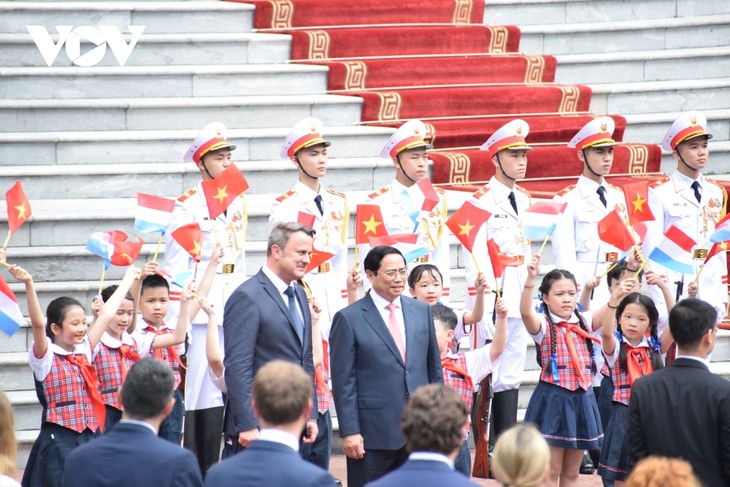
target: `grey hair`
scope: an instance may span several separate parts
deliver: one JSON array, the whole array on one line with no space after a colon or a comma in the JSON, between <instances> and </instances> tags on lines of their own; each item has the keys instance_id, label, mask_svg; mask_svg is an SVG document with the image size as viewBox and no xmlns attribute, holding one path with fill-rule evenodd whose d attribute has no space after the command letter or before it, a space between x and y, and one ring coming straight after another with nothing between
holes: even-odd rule
<instances>
[{"instance_id":1,"label":"grey hair","mask_svg":"<svg viewBox=\"0 0 730 487\"><path fill-rule=\"evenodd\" d=\"M302 232L314 238L316 231L310 227L296 222L279 222L272 230L268 238L267 247L267 256L271 256L271 248L275 245L281 249L285 247L292 234L298 232Z\"/></svg>"}]
</instances>

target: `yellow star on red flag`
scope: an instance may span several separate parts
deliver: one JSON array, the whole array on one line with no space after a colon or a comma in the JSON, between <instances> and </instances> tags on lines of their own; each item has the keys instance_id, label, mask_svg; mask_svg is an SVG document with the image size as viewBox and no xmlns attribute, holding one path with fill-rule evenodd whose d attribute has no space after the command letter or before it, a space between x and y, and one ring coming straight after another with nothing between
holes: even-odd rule
<instances>
[{"instance_id":1,"label":"yellow star on red flag","mask_svg":"<svg viewBox=\"0 0 730 487\"><path fill-rule=\"evenodd\" d=\"M646 199L642 199L640 194L636 193L636 198L632 203L634 207L634 212L643 212L643 206L645 202L646 204Z\"/></svg>"},{"instance_id":2,"label":"yellow star on red flag","mask_svg":"<svg viewBox=\"0 0 730 487\"><path fill-rule=\"evenodd\" d=\"M467 219L464 225L460 224L456 224L460 227L459 235L465 235L469 237L471 233L471 231L474 227L474 225L471 225L469 220Z\"/></svg>"},{"instance_id":3,"label":"yellow star on red flag","mask_svg":"<svg viewBox=\"0 0 730 487\"><path fill-rule=\"evenodd\" d=\"M216 196L213 197L218 200L222 206L224 200L226 199L228 195L226 191L227 189L227 185L222 186L224 187L218 187Z\"/></svg>"},{"instance_id":4,"label":"yellow star on red flag","mask_svg":"<svg viewBox=\"0 0 730 487\"><path fill-rule=\"evenodd\" d=\"M370 219L362 222L365 227L364 234L372 233L373 235L377 235L377 230L378 226L384 223L375 220L375 215L370 215Z\"/></svg>"}]
</instances>

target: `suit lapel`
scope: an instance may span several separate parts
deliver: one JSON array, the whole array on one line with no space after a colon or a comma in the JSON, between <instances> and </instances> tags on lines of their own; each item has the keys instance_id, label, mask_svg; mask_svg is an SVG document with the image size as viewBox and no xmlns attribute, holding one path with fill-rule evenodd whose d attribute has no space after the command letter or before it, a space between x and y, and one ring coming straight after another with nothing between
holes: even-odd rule
<instances>
[{"instance_id":1,"label":"suit lapel","mask_svg":"<svg viewBox=\"0 0 730 487\"><path fill-rule=\"evenodd\" d=\"M413 307L408 304L404 297L401 297L401 304L403 313L404 321L406 348L406 363L412 355L411 350L414 345L415 339L415 319Z\"/></svg>"},{"instance_id":2,"label":"suit lapel","mask_svg":"<svg viewBox=\"0 0 730 487\"><path fill-rule=\"evenodd\" d=\"M267 276L260 270L257 276L264 289L276 304L287 319L292 329L295 333L297 335L294 324L287 305L284 301L277 289Z\"/></svg>"},{"instance_id":3,"label":"suit lapel","mask_svg":"<svg viewBox=\"0 0 730 487\"><path fill-rule=\"evenodd\" d=\"M363 301L363 317L368 324L386 345L389 351L404 365L400 352L399 352L391 335L378 310L369 294Z\"/></svg>"}]
</instances>

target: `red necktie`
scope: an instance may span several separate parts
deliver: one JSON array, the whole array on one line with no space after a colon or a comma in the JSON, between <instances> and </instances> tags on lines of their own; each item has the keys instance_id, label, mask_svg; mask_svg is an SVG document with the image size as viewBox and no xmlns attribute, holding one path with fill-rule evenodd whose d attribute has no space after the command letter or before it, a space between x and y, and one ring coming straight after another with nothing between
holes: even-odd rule
<instances>
[{"instance_id":1,"label":"red necktie","mask_svg":"<svg viewBox=\"0 0 730 487\"><path fill-rule=\"evenodd\" d=\"M405 348L401 331L400 331L395 313L396 307L395 303L390 303L385 307L390 311L388 323L388 328L398 349L400 353L404 363L405 363L406 359Z\"/></svg>"},{"instance_id":2,"label":"red necktie","mask_svg":"<svg viewBox=\"0 0 730 487\"><path fill-rule=\"evenodd\" d=\"M629 377L630 385L633 386L635 380L641 377L652 373L652 369L649 354L646 347L640 347L634 348L627 344L626 343L627 353L627 368Z\"/></svg>"},{"instance_id":3,"label":"red necktie","mask_svg":"<svg viewBox=\"0 0 730 487\"><path fill-rule=\"evenodd\" d=\"M599 344L600 344L600 340L588 333L576 324L565 322L560 322L559 326L565 328L565 341L573 367L579 378L581 383L585 381L581 364L573 337L574 333L586 339L590 339Z\"/></svg>"},{"instance_id":4,"label":"red necktie","mask_svg":"<svg viewBox=\"0 0 730 487\"><path fill-rule=\"evenodd\" d=\"M178 363L180 367L185 368L181 362L177 353L174 346L165 347L168 351L173 361L174 362ZM153 333L157 336L169 334L168 332L162 329L157 329L154 327L148 325L145 329L145 331ZM153 351L154 358L159 359L157 360L165 361L163 353L163 348L155 348Z\"/></svg>"},{"instance_id":5,"label":"red necktie","mask_svg":"<svg viewBox=\"0 0 730 487\"><path fill-rule=\"evenodd\" d=\"M83 379L92 404L92 409L98 424L101 431L104 431L106 410L105 406L98 389L98 379L94 367L86 360L84 355L76 355L70 354L65 356L70 363L78 367Z\"/></svg>"},{"instance_id":6,"label":"red necktie","mask_svg":"<svg viewBox=\"0 0 730 487\"><path fill-rule=\"evenodd\" d=\"M120 347L121 359L121 366L122 384L126 380L127 370L127 366L126 361L128 359L136 363L136 362L140 360L140 356L131 346L123 343Z\"/></svg>"},{"instance_id":7,"label":"red necktie","mask_svg":"<svg viewBox=\"0 0 730 487\"><path fill-rule=\"evenodd\" d=\"M444 357L441 359L442 367L445 369L458 374L464 377L470 388L473 392L473 383L471 378L467 371L457 363L456 359L449 357Z\"/></svg>"}]
</instances>

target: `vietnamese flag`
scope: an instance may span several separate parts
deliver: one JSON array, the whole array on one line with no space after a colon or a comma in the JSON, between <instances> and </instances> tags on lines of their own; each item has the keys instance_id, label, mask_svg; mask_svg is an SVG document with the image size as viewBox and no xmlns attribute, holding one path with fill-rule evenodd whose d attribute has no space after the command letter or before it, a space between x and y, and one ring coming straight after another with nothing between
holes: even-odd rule
<instances>
[{"instance_id":1,"label":"vietnamese flag","mask_svg":"<svg viewBox=\"0 0 730 487\"><path fill-rule=\"evenodd\" d=\"M382 237L388 235L387 230L384 224L380 206L372 204L357 205L356 214L356 227L355 238L356 244L368 244L371 237Z\"/></svg>"},{"instance_id":2,"label":"vietnamese flag","mask_svg":"<svg viewBox=\"0 0 730 487\"><path fill-rule=\"evenodd\" d=\"M191 223L182 226L173 231L171 234L175 241L188 252L195 261L196 262L200 262L201 258L201 249L203 238L202 231L198 223Z\"/></svg>"},{"instance_id":3,"label":"vietnamese flag","mask_svg":"<svg viewBox=\"0 0 730 487\"><path fill-rule=\"evenodd\" d=\"M208 208L210 218L215 219L228 208L235 198L247 190L249 186L245 178L235 164L231 164L217 177L211 180L206 180L202 182L202 186Z\"/></svg>"},{"instance_id":4,"label":"vietnamese flag","mask_svg":"<svg viewBox=\"0 0 730 487\"><path fill-rule=\"evenodd\" d=\"M489 212L476 206L470 202L466 201L462 206L447 219L446 225L469 252L473 252L473 247L478 232L481 227L491 216Z\"/></svg>"},{"instance_id":5,"label":"vietnamese flag","mask_svg":"<svg viewBox=\"0 0 730 487\"><path fill-rule=\"evenodd\" d=\"M632 226L640 222L656 220L648 204L648 199L649 183L646 181L626 185L623 188L630 225Z\"/></svg>"},{"instance_id":6,"label":"vietnamese flag","mask_svg":"<svg viewBox=\"0 0 730 487\"><path fill-rule=\"evenodd\" d=\"M515 267L521 265L523 261L521 258L510 256L501 252L499 245L491 238L487 242L488 251L495 278L500 278L502 275L506 267L511 266Z\"/></svg>"},{"instance_id":7,"label":"vietnamese flag","mask_svg":"<svg viewBox=\"0 0 730 487\"><path fill-rule=\"evenodd\" d=\"M615 208L597 223L599 239L604 242L614 246L625 252L636 244L634 238L626 224Z\"/></svg>"},{"instance_id":8,"label":"vietnamese flag","mask_svg":"<svg viewBox=\"0 0 730 487\"><path fill-rule=\"evenodd\" d=\"M299 211L298 214L297 223L304 225L308 227L313 228L315 221L316 216L308 212Z\"/></svg>"},{"instance_id":9,"label":"vietnamese flag","mask_svg":"<svg viewBox=\"0 0 730 487\"><path fill-rule=\"evenodd\" d=\"M726 252L728 249L728 245L730 242L726 241L718 242L713 244L706 257L703 265L707 263L713 256L721 252Z\"/></svg>"},{"instance_id":10,"label":"vietnamese flag","mask_svg":"<svg viewBox=\"0 0 730 487\"><path fill-rule=\"evenodd\" d=\"M332 258L335 254L318 250L313 248L310 254L310 262L305 269L305 273L308 273L318 267Z\"/></svg>"},{"instance_id":11,"label":"vietnamese flag","mask_svg":"<svg viewBox=\"0 0 730 487\"><path fill-rule=\"evenodd\" d=\"M29 202L23 190L22 183L18 180L6 193L6 199L9 231L13 233L25 223L32 213Z\"/></svg>"},{"instance_id":12,"label":"vietnamese flag","mask_svg":"<svg viewBox=\"0 0 730 487\"><path fill-rule=\"evenodd\" d=\"M141 251L143 243L144 243L142 239L138 237L136 241L126 241L126 237L122 240L113 241L113 252L110 259L111 264L118 266L127 266L131 265L135 262Z\"/></svg>"},{"instance_id":13,"label":"vietnamese flag","mask_svg":"<svg viewBox=\"0 0 730 487\"><path fill-rule=\"evenodd\" d=\"M433 210L437 206L439 202L439 197L428 178L425 178L417 183L418 188L420 189L424 196L424 201L422 205L421 210L429 212Z\"/></svg>"}]
</instances>

